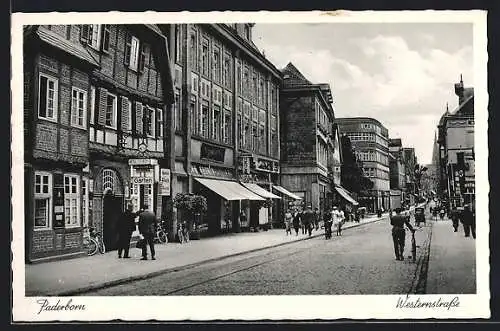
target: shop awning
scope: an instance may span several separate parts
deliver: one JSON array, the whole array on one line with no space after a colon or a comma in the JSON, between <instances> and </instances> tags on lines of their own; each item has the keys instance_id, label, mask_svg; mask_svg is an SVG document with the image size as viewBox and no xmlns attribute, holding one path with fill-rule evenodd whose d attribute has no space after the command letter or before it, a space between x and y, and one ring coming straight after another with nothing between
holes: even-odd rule
<instances>
[{"instance_id":1,"label":"shop awning","mask_svg":"<svg viewBox=\"0 0 500 331\"><path fill-rule=\"evenodd\" d=\"M248 183L242 183L240 184L246 187L246 188L260 196L266 198L277 199L281 199L280 197L268 191L256 184Z\"/></svg>"},{"instance_id":2,"label":"shop awning","mask_svg":"<svg viewBox=\"0 0 500 331\"><path fill-rule=\"evenodd\" d=\"M349 192L342 187L340 186L335 186L336 191L346 200L349 202L354 205L358 205L359 203L354 199L350 196Z\"/></svg>"},{"instance_id":3,"label":"shop awning","mask_svg":"<svg viewBox=\"0 0 500 331\"><path fill-rule=\"evenodd\" d=\"M197 181L211 190L226 200L230 201L235 200L257 200L264 201L265 199L254 193L238 183L233 181L227 181L210 179L200 178L196 178Z\"/></svg>"},{"instance_id":4,"label":"shop awning","mask_svg":"<svg viewBox=\"0 0 500 331\"><path fill-rule=\"evenodd\" d=\"M280 186L277 185L272 187L279 192L288 196L293 199L298 200L302 200L302 198L290 192L284 188Z\"/></svg>"}]
</instances>

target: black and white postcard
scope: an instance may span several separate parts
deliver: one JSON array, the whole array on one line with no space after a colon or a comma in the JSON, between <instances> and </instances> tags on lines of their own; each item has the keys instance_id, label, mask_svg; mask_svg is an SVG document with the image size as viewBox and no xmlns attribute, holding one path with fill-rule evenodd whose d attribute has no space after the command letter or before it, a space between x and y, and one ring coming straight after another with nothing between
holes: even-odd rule
<instances>
[{"instance_id":1,"label":"black and white postcard","mask_svg":"<svg viewBox=\"0 0 500 331\"><path fill-rule=\"evenodd\" d=\"M486 12L480 11L309 12L55 13L12 15L12 111L13 321L142 321L396 319L461 319L490 318L487 108L488 102Z\"/></svg>"}]
</instances>

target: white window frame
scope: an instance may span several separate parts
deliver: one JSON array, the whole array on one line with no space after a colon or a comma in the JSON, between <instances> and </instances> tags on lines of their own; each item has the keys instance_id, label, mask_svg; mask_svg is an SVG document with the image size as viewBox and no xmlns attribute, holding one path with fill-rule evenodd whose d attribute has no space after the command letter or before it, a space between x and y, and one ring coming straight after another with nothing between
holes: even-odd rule
<instances>
[{"instance_id":1,"label":"white window frame","mask_svg":"<svg viewBox=\"0 0 500 331\"><path fill-rule=\"evenodd\" d=\"M163 136L164 125L163 122L163 110L159 108L158 107L155 111L155 114L157 114L157 118L155 118L159 126L158 134L157 138L162 138Z\"/></svg>"},{"instance_id":2,"label":"white window frame","mask_svg":"<svg viewBox=\"0 0 500 331\"><path fill-rule=\"evenodd\" d=\"M34 176L34 181L33 186L35 199L33 208L35 217L36 219L36 200L47 200L47 205L46 226L36 226L35 219L33 220L33 227L35 231L44 230L50 229L52 225L52 201L53 203L52 194L53 190L52 189L52 174L48 172L39 171L35 171ZM44 175L48 177L48 192L43 194L43 179ZM37 176L40 176L40 191L38 194L36 191L36 180Z\"/></svg>"},{"instance_id":3,"label":"white window frame","mask_svg":"<svg viewBox=\"0 0 500 331\"><path fill-rule=\"evenodd\" d=\"M140 41L137 37L133 36L131 36L130 47L129 69L136 71L138 70L139 57L140 47Z\"/></svg>"},{"instance_id":4,"label":"white window frame","mask_svg":"<svg viewBox=\"0 0 500 331\"><path fill-rule=\"evenodd\" d=\"M71 96L71 125L75 127L86 128L87 112L87 91L76 87L72 87ZM80 93L84 96L82 101L83 105L80 110L79 105L80 98L79 100ZM74 95L75 91L77 93L76 108L75 107L75 100ZM80 111L82 112L82 116L80 117ZM82 124L79 124L80 118L81 120Z\"/></svg>"},{"instance_id":5,"label":"white window frame","mask_svg":"<svg viewBox=\"0 0 500 331\"><path fill-rule=\"evenodd\" d=\"M91 86L91 90L90 101L91 102L90 107L90 124L94 124L95 122L95 104L96 90L95 86Z\"/></svg>"},{"instance_id":6,"label":"white window frame","mask_svg":"<svg viewBox=\"0 0 500 331\"><path fill-rule=\"evenodd\" d=\"M154 108L148 106L144 106L143 111L143 112L146 111L148 112L149 120L149 128L148 128L150 132L148 134L146 131L147 136L150 137L155 137L155 133L156 125L155 120L156 122L156 112Z\"/></svg>"},{"instance_id":7,"label":"white window frame","mask_svg":"<svg viewBox=\"0 0 500 331\"><path fill-rule=\"evenodd\" d=\"M38 97L38 118L54 122L57 122L58 114L58 79L49 75L41 73L39 74ZM46 115L48 114L48 110L49 90L48 86L50 81L54 81L54 91L53 100L52 115L51 117L45 116L40 116L41 102L40 93L41 83L42 77L47 79L46 102Z\"/></svg>"},{"instance_id":8,"label":"white window frame","mask_svg":"<svg viewBox=\"0 0 500 331\"><path fill-rule=\"evenodd\" d=\"M80 226L81 210L81 203L80 176L76 174L71 174L67 173L69 174L64 174L64 194L65 228L74 228ZM66 191L67 186L66 179L69 179L69 192ZM72 192L73 186L73 178L75 181L75 192ZM73 215L73 210L75 211L76 215ZM68 208L70 212L68 216L68 214ZM68 224L68 217L70 218ZM69 200L69 205L67 204Z\"/></svg>"},{"instance_id":9,"label":"white window frame","mask_svg":"<svg viewBox=\"0 0 500 331\"><path fill-rule=\"evenodd\" d=\"M98 24L92 24L94 25L89 25L89 36L88 45L97 50L100 50L101 41L102 33L102 26Z\"/></svg>"},{"instance_id":10,"label":"white window frame","mask_svg":"<svg viewBox=\"0 0 500 331\"><path fill-rule=\"evenodd\" d=\"M105 121L105 127L113 129L116 129L117 127L117 99L118 99L117 95L107 92L106 106ZM107 123L108 107L108 97L111 96L114 98L112 110L112 121L111 125L108 125Z\"/></svg>"}]
</instances>

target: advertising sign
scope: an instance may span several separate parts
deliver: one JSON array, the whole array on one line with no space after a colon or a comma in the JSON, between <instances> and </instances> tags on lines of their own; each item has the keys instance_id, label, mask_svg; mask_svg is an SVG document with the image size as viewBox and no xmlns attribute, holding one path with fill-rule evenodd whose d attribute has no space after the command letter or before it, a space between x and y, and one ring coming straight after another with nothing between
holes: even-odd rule
<instances>
[{"instance_id":1,"label":"advertising sign","mask_svg":"<svg viewBox=\"0 0 500 331\"><path fill-rule=\"evenodd\" d=\"M165 196L170 196L171 192L170 188L171 184L170 177L170 169L160 169L160 195Z\"/></svg>"}]
</instances>

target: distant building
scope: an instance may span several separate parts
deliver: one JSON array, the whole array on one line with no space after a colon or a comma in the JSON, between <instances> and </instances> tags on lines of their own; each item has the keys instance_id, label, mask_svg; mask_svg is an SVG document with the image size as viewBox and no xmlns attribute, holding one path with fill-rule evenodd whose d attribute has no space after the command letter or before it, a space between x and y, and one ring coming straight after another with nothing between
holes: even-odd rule
<instances>
[{"instance_id":1,"label":"distant building","mask_svg":"<svg viewBox=\"0 0 500 331\"><path fill-rule=\"evenodd\" d=\"M311 204L313 208L318 208L322 211L332 205L336 189L336 185L340 185L340 168L341 162L339 134L334 125L335 115L332 104L333 99L329 84L314 84L307 80L291 62L283 70L283 84L280 96L281 148L281 182L284 187L296 195L301 197L304 203Z\"/></svg>"},{"instance_id":2,"label":"distant building","mask_svg":"<svg viewBox=\"0 0 500 331\"><path fill-rule=\"evenodd\" d=\"M406 179L406 184L407 195L405 201L411 204L414 204L416 199L417 191L415 175L415 167L418 163L414 148L410 147L403 147L402 151L403 161L405 167Z\"/></svg>"},{"instance_id":3,"label":"distant building","mask_svg":"<svg viewBox=\"0 0 500 331\"><path fill-rule=\"evenodd\" d=\"M370 197L359 198L361 204L367 206L370 211L375 211L382 208L386 210L390 209L390 187L389 164L389 143L388 130L376 119L364 117L357 117L353 118L336 118L340 132L348 136L354 148L358 159L362 161L364 174L374 182L374 186L370 193Z\"/></svg>"},{"instance_id":4,"label":"distant building","mask_svg":"<svg viewBox=\"0 0 500 331\"><path fill-rule=\"evenodd\" d=\"M474 88L465 88L461 77L460 82L455 85L455 93L458 97L458 107L450 113L447 106L446 112L442 116L438 125L439 165L438 175L439 179L439 192L442 198L448 200L450 207L471 204L475 208L475 170L474 166L475 162L474 143Z\"/></svg>"}]
</instances>

